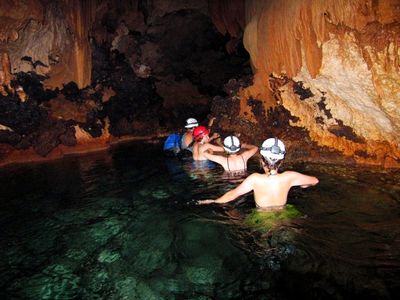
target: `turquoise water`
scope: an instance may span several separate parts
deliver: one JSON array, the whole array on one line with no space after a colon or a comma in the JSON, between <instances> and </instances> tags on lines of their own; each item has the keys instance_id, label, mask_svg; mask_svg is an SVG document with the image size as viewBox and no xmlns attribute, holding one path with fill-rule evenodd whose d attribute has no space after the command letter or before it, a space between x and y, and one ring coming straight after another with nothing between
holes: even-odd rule
<instances>
[{"instance_id":1,"label":"turquoise water","mask_svg":"<svg viewBox=\"0 0 400 300\"><path fill-rule=\"evenodd\" d=\"M296 299L301 296L307 299L347 299L357 297L368 299L391 299L400 293L400 175L396 172L385 172L363 168L356 169L326 165L304 165L284 166L315 175L320 179L319 186L307 189L292 189L288 202L300 212L300 216L277 221L265 231L245 221L255 208L251 194L224 206L211 205L205 206L194 205L196 200L214 197L235 186L239 180L227 179L218 166L195 166L191 163L163 158L160 145L132 143L112 149L107 153L95 154L35 165L4 168L0 170L1 248L0 257L1 299ZM258 171L257 162L252 162L249 172Z\"/></svg>"}]
</instances>

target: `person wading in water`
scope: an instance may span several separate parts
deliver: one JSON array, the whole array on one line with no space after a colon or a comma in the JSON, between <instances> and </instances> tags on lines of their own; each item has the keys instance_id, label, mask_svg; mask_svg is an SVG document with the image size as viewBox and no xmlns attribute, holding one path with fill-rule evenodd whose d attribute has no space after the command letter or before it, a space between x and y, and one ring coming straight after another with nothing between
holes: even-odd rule
<instances>
[{"instance_id":1,"label":"person wading in water","mask_svg":"<svg viewBox=\"0 0 400 300\"><path fill-rule=\"evenodd\" d=\"M198 204L225 203L232 201L244 194L253 191L256 206L260 210L270 211L283 209L287 201L288 194L291 187L298 186L305 188L316 185L319 181L316 177L307 175L294 171L286 171L282 173L278 173L279 167L285 155L285 147L282 141L275 137L265 140L262 145L260 151L262 158L261 163L265 173L266 174L254 173L249 176L238 186L234 189L229 191L222 196L215 200L208 199L198 201Z\"/></svg>"}]
</instances>

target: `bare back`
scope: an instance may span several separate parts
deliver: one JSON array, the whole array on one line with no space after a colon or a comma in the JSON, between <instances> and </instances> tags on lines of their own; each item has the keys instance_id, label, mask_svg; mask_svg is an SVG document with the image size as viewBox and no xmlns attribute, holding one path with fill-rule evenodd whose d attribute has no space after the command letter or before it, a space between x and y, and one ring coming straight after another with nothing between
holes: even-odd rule
<instances>
[{"instance_id":1,"label":"bare back","mask_svg":"<svg viewBox=\"0 0 400 300\"><path fill-rule=\"evenodd\" d=\"M214 151L223 151L223 147L218 146L208 143L204 143L204 144L197 142L196 142L193 147L193 159L196 160L208 160L208 158L203 154L207 151L213 152Z\"/></svg>"},{"instance_id":2,"label":"bare back","mask_svg":"<svg viewBox=\"0 0 400 300\"><path fill-rule=\"evenodd\" d=\"M258 148L249 144L250 148L244 149L238 154L214 154L206 152L204 154L205 157L219 164L223 167L225 171L230 172L242 172L247 170L247 161L254 155Z\"/></svg>"},{"instance_id":3,"label":"bare back","mask_svg":"<svg viewBox=\"0 0 400 300\"><path fill-rule=\"evenodd\" d=\"M256 206L260 208L269 207L279 207L285 205L287 200L288 192L292 186L288 176L284 173L280 174L273 175L261 174L255 174L252 179L252 182Z\"/></svg>"},{"instance_id":4,"label":"bare back","mask_svg":"<svg viewBox=\"0 0 400 300\"><path fill-rule=\"evenodd\" d=\"M315 185L318 181L315 177L306 175L293 171L287 171L282 173L273 175L256 173L250 176L250 183L254 192L254 196L257 208L261 208L280 207L285 205L287 201L287 198L290 188L294 186L298 186L307 187L311 185Z\"/></svg>"},{"instance_id":5,"label":"bare back","mask_svg":"<svg viewBox=\"0 0 400 300\"><path fill-rule=\"evenodd\" d=\"M288 193L291 187L296 186L300 186L303 188L318 184L318 180L315 176L310 176L294 171L287 171L280 174L273 175L254 173L246 178L241 184L234 189L229 191L222 196L215 200L206 200L200 201L200 204L217 203L224 203L232 201L238 197L249 192L254 191L254 196L257 207L261 209L270 210L271 208L282 207L286 204Z\"/></svg>"}]
</instances>

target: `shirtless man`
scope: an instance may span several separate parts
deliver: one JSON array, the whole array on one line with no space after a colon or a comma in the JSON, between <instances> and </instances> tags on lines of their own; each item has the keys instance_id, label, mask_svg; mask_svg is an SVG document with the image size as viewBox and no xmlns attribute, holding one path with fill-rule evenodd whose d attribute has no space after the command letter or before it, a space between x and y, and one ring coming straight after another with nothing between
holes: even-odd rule
<instances>
[{"instance_id":1,"label":"shirtless man","mask_svg":"<svg viewBox=\"0 0 400 300\"><path fill-rule=\"evenodd\" d=\"M211 139L209 136L209 131L206 127L202 126L199 126L194 129L193 134L193 135L195 142L193 146L193 159L196 161L204 161L208 159L203 155L207 151L212 153L214 151L221 151L219 152L225 151L223 147L211 144L209 140L214 139L220 135L216 134L215 132Z\"/></svg>"},{"instance_id":2,"label":"shirtless man","mask_svg":"<svg viewBox=\"0 0 400 300\"><path fill-rule=\"evenodd\" d=\"M219 164L223 167L226 172L232 173L243 172L247 170L247 163L248 159L254 155L257 151L258 147L248 144L241 144L239 139L235 136L229 136L224 139L223 146L225 151L227 155L218 154L214 154L207 151L203 153L204 157ZM240 154L239 153L240 150L244 150Z\"/></svg>"},{"instance_id":3,"label":"shirtless man","mask_svg":"<svg viewBox=\"0 0 400 300\"><path fill-rule=\"evenodd\" d=\"M260 153L263 157L262 162L265 174L254 173L246 178L239 186L215 200L201 200L198 204L222 203L226 203L234 200L240 196L254 190L255 203L258 209L268 211L281 209L285 206L290 188L294 186L299 186L303 188L315 185L319 182L316 177L306 175L293 171L286 171L282 173L278 173L278 168L284 157L285 153L285 147L282 141L275 138L271 138L264 141L261 148Z\"/></svg>"}]
</instances>

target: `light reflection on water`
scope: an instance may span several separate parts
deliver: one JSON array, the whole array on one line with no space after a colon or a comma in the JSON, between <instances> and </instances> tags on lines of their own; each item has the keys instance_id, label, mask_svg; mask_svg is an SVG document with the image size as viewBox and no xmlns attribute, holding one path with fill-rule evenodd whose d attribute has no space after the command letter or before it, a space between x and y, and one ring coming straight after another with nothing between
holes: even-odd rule
<instances>
[{"instance_id":1,"label":"light reflection on water","mask_svg":"<svg viewBox=\"0 0 400 300\"><path fill-rule=\"evenodd\" d=\"M399 225L400 175L396 172L386 172L325 165L305 165L285 166L318 176L320 182L315 188L291 190L289 201L301 213L300 217L278 222L268 230L262 231L245 223L254 207L252 196L248 195L226 206L199 206L194 204L198 199L215 198L236 185L237 181L225 177L218 166L195 166L189 161L165 160L159 152L159 146L134 144L121 146L107 153L30 166L1 169L1 238L2 242L0 260L2 298L57 299L288 299L302 296L312 299L346 299L352 297L392 299L400 290L400 233ZM248 172L258 171L258 165L253 161Z\"/></svg>"}]
</instances>

